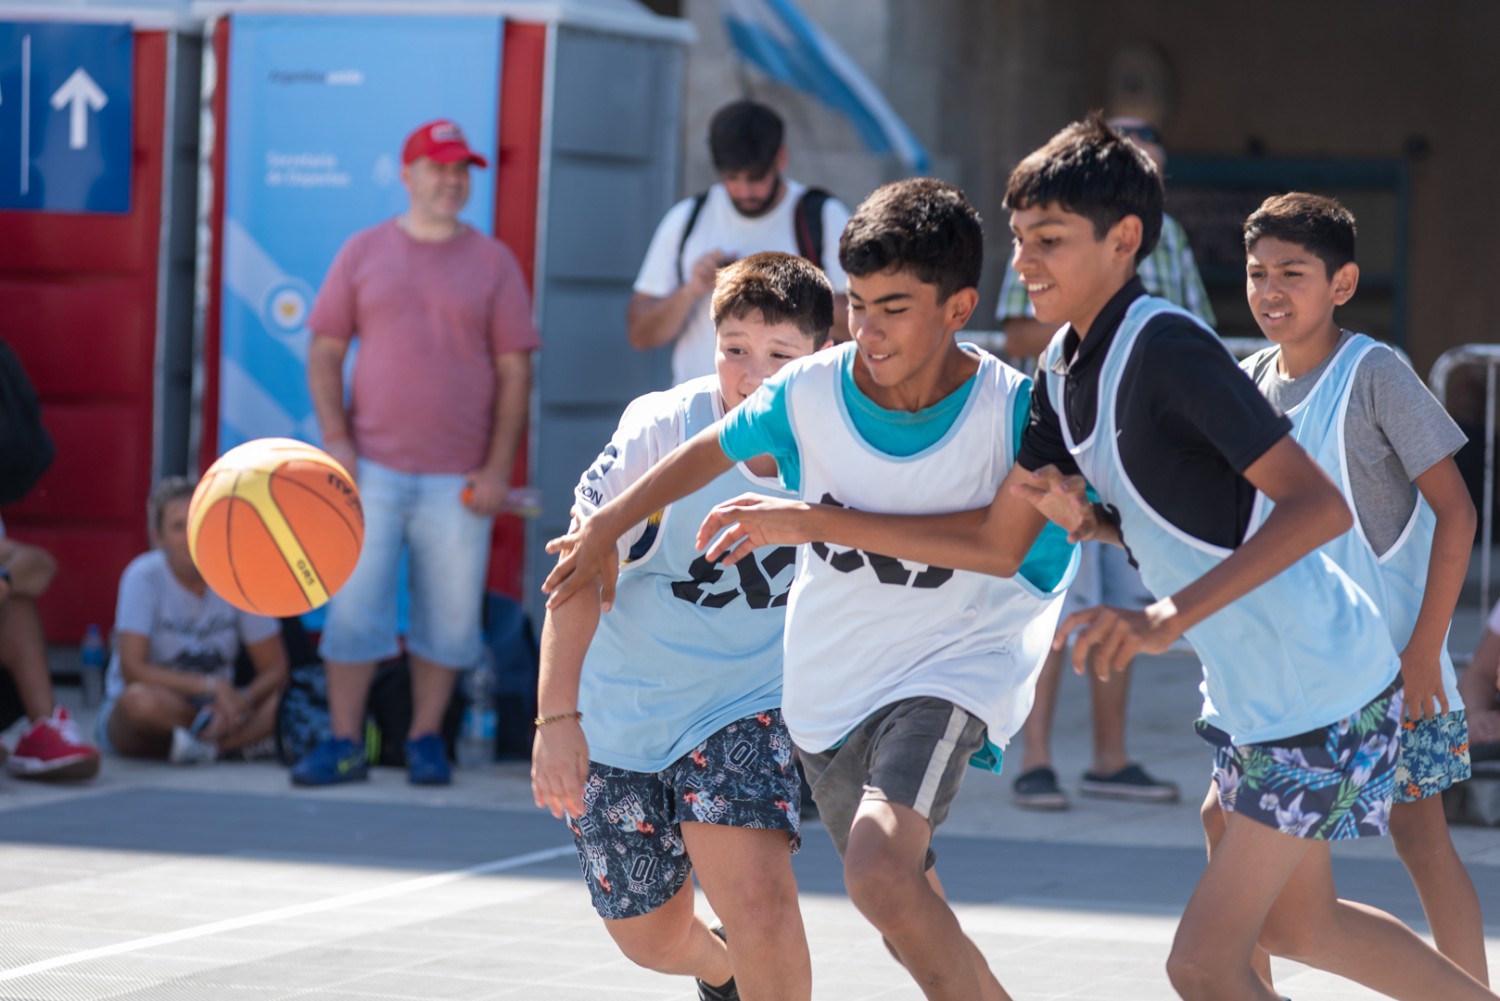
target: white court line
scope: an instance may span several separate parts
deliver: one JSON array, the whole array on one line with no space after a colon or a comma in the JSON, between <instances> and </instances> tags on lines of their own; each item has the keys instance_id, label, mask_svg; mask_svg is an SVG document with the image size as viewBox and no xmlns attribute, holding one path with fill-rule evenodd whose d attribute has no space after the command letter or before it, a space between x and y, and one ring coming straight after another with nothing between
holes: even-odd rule
<instances>
[{"instance_id":1,"label":"white court line","mask_svg":"<svg viewBox=\"0 0 1500 1001\"><path fill-rule=\"evenodd\" d=\"M514 869L575 853L576 849L572 844L485 863L463 869L439 873L317 901L283 907L55 957L0 972L0 983L100 958L133 952L252 926L259 925L425 890L474 876Z\"/></svg>"}]
</instances>

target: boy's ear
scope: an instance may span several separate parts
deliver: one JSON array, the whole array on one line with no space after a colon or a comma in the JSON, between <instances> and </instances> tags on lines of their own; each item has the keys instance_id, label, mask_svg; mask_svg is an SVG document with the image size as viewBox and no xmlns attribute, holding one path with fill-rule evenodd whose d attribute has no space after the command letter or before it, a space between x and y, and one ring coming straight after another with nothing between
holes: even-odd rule
<instances>
[{"instance_id":1,"label":"boy's ear","mask_svg":"<svg viewBox=\"0 0 1500 1001\"><path fill-rule=\"evenodd\" d=\"M1111 250L1117 255L1129 258L1133 263L1143 237L1143 224L1141 219L1133 214L1128 214L1119 220L1110 230L1106 237L1111 243Z\"/></svg>"},{"instance_id":2,"label":"boy's ear","mask_svg":"<svg viewBox=\"0 0 1500 1001\"><path fill-rule=\"evenodd\" d=\"M978 289L971 287L965 287L954 292L943 305L945 322L951 332L964 328L978 304Z\"/></svg>"},{"instance_id":3,"label":"boy's ear","mask_svg":"<svg viewBox=\"0 0 1500 1001\"><path fill-rule=\"evenodd\" d=\"M778 150L773 162L775 171L780 174L784 174L786 170L788 158L788 150L784 143Z\"/></svg>"},{"instance_id":4,"label":"boy's ear","mask_svg":"<svg viewBox=\"0 0 1500 1001\"><path fill-rule=\"evenodd\" d=\"M1359 277L1359 268L1355 262L1348 262L1335 271L1330 282L1332 288L1333 300L1336 306L1341 306L1347 303L1354 295L1357 289Z\"/></svg>"}]
</instances>

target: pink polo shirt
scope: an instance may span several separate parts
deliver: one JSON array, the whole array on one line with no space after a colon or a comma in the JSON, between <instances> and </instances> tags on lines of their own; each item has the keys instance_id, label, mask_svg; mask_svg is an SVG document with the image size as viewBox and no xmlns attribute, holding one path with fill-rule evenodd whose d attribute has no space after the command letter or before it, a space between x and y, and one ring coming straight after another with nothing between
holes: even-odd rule
<instances>
[{"instance_id":1,"label":"pink polo shirt","mask_svg":"<svg viewBox=\"0 0 1500 1001\"><path fill-rule=\"evenodd\" d=\"M313 306L308 325L316 334L343 340L360 337L352 381L351 432L358 454L386 466L411 473L464 473L481 465L488 450L497 385L495 357L501 353L533 350L541 346L532 318L529 292L514 254L502 244L468 227L452 239L436 243L415 240L393 219L355 234L340 248Z\"/></svg>"}]
</instances>

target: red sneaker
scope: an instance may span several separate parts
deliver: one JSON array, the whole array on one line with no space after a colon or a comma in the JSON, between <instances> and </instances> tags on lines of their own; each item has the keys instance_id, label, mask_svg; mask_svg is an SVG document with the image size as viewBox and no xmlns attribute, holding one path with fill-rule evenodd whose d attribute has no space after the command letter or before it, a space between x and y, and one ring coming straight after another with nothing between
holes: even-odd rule
<instances>
[{"instance_id":1,"label":"red sneaker","mask_svg":"<svg viewBox=\"0 0 1500 1001\"><path fill-rule=\"evenodd\" d=\"M65 708L58 706L51 717L37 720L17 744L6 764L8 772L19 777L44 780L65 779L79 780L92 778L99 770L100 756L97 748L83 741L74 722L70 718Z\"/></svg>"}]
</instances>

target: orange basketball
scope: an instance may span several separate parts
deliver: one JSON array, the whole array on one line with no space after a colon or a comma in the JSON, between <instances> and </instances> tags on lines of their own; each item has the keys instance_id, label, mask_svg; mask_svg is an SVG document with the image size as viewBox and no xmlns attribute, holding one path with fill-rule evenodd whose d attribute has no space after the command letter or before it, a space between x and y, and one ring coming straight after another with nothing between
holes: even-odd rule
<instances>
[{"instance_id":1,"label":"orange basketball","mask_svg":"<svg viewBox=\"0 0 1500 1001\"><path fill-rule=\"evenodd\" d=\"M355 567L363 540L364 522L357 488L346 470L325 452L299 441L280 437L252 440L225 453L205 473L196 488L188 511L188 539L192 559L210 588L235 607L257 614L278 617L299 615L322 605L345 583Z\"/></svg>"}]
</instances>

